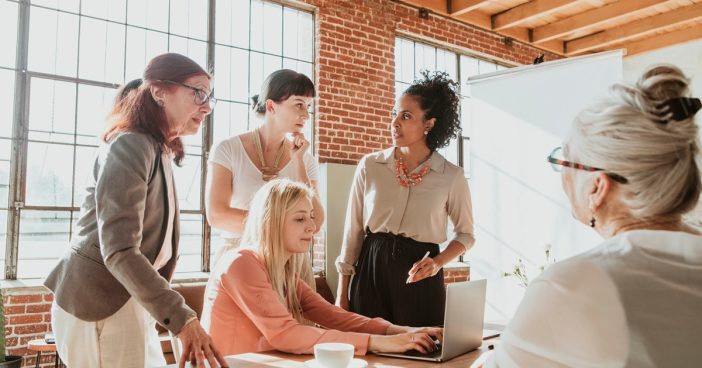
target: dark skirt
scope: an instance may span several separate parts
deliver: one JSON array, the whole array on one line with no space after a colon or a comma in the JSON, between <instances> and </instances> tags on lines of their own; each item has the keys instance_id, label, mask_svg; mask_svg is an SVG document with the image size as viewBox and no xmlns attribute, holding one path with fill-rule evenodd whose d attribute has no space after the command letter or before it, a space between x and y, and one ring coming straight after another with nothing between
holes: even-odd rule
<instances>
[{"instance_id":1,"label":"dark skirt","mask_svg":"<svg viewBox=\"0 0 702 368\"><path fill-rule=\"evenodd\" d=\"M360 255L355 265L356 271L351 281L349 306L351 311L370 317L379 317L398 325L418 327L429 326L439 326L443 325L446 294L442 269L436 275L417 282L406 284L408 272L414 263L418 261L429 251L432 258L440 253L438 244L420 242L402 236L385 233L375 233L367 232Z\"/></svg>"}]
</instances>

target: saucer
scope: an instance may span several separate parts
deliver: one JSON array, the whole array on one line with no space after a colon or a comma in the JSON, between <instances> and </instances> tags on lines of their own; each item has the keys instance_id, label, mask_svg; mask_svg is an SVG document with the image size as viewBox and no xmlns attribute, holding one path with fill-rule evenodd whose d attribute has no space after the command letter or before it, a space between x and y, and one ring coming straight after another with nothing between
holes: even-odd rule
<instances>
[{"instance_id":1,"label":"saucer","mask_svg":"<svg viewBox=\"0 0 702 368\"><path fill-rule=\"evenodd\" d=\"M346 368L364 368L368 365L366 361L362 359L356 358L354 358L349 364ZM312 359L304 362L304 366L307 368L324 368L321 364L316 361L316 359Z\"/></svg>"}]
</instances>

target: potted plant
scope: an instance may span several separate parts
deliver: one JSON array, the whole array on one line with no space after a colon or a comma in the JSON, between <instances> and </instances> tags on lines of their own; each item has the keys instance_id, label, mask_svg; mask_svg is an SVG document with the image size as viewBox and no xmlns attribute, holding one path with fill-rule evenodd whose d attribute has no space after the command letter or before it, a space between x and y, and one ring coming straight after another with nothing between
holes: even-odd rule
<instances>
[{"instance_id":1,"label":"potted plant","mask_svg":"<svg viewBox=\"0 0 702 368\"><path fill-rule=\"evenodd\" d=\"M23 357L19 356L6 355L5 326L4 301L4 291L0 295L0 346L2 349L0 352L0 367L17 368L21 368L22 358Z\"/></svg>"}]
</instances>

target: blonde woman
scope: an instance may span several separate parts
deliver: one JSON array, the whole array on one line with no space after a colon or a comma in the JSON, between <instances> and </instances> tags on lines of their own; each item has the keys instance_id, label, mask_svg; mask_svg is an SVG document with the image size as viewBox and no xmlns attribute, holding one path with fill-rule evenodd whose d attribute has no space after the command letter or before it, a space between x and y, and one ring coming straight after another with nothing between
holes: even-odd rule
<instances>
[{"instance_id":1,"label":"blonde woman","mask_svg":"<svg viewBox=\"0 0 702 368\"><path fill-rule=\"evenodd\" d=\"M265 184L255 195L249 208L249 215L244 230L241 247L235 251L227 252L213 270L206 290L202 324L211 335L218 350L225 355L272 350L301 354L311 354L315 344L323 342L346 342L355 346L357 355L364 355L368 351L401 352L414 349L427 353L435 349L434 339L442 339L443 328L413 328L394 325L382 319L372 319L346 311L327 302L300 279L302 269L309 251L316 226L315 221L314 192L306 185L286 179L278 179Z\"/></svg>"},{"instance_id":2,"label":"blonde woman","mask_svg":"<svg viewBox=\"0 0 702 368\"><path fill-rule=\"evenodd\" d=\"M696 205L702 189L698 132L694 116L702 105L699 99L689 97L688 80L675 66L659 66L648 70L633 86L615 85L611 98L580 113L576 118L574 132L562 149L556 148L548 159L556 170L562 171L562 184L576 219L600 234L606 240L590 251L552 266L539 278L530 284L522 303L503 335L501 343L486 365L492 367L698 367L702 361L702 317L702 234L682 220L682 216Z\"/></svg>"}]
</instances>

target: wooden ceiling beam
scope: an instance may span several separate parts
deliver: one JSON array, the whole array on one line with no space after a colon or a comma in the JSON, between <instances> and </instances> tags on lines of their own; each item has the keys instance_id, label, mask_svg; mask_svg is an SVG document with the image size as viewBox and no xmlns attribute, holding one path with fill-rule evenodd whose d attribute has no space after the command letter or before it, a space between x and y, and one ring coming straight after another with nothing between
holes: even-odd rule
<instances>
[{"instance_id":1,"label":"wooden ceiling beam","mask_svg":"<svg viewBox=\"0 0 702 368\"><path fill-rule=\"evenodd\" d=\"M526 44L530 44L529 37L529 31L525 28L516 27L497 32L491 31L492 24L490 15L487 15L480 12L467 12L457 15L449 15L447 12L447 4L446 0L441 1L433 0L400 0L399 2L418 8L426 8L432 12L485 30L494 33L498 36L507 37ZM537 45L530 45L536 48L556 54L561 56L565 56L563 41L554 40Z\"/></svg>"},{"instance_id":2,"label":"wooden ceiling beam","mask_svg":"<svg viewBox=\"0 0 702 368\"><path fill-rule=\"evenodd\" d=\"M627 52L626 55L627 57L638 54L657 49L702 38L702 23L694 26L659 35L613 47L617 49L626 48Z\"/></svg>"},{"instance_id":3,"label":"wooden ceiling beam","mask_svg":"<svg viewBox=\"0 0 702 368\"><path fill-rule=\"evenodd\" d=\"M702 19L702 3L696 3L696 4L675 9L671 11L642 19L625 24L615 28L577 39L565 42L565 51L568 56L585 52L597 48L605 47L612 44L622 42L628 39L656 31L660 29L675 25Z\"/></svg>"},{"instance_id":4,"label":"wooden ceiling beam","mask_svg":"<svg viewBox=\"0 0 702 368\"><path fill-rule=\"evenodd\" d=\"M489 0L447 0L450 5L448 11L451 16L456 16L470 12L477 9L486 4Z\"/></svg>"},{"instance_id":5,"label":"wooden ceiling beam","mask_svg":"<svg viewBox=\"0 0 702 368\"><path fill-rule=\"evenodd\" d=\"M543 16L559 10L565 7L573 4L577 2L576 0L534 0L517 6L500 13L492 15L492 29L498 31L512 27L537 17Z\"/></svg>"},{"instance_id":6,"label":"wooden ceiling beam","mask_svg":"<svg viewBox=\"0 0 702 368\"><path fill-rule=\"evenodd\" d=\"M541 43L575 32L598 26L606 22L612 21L648 8L669 1L667 0L640 0L636 1L624 0L623 0L580 13L575 15L543 26L537 27L533 29L532 38L532 43Z\"/></svg>"}]
</instances>

